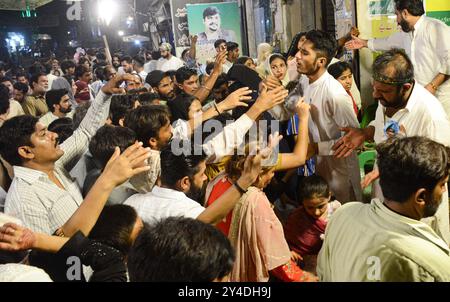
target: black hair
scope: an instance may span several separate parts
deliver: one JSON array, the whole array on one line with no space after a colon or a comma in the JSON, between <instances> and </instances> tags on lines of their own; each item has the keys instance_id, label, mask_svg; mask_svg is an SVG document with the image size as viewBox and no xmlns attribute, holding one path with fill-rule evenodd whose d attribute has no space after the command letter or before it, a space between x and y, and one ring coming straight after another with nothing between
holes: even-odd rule
<instances>
[{"instance_id":1,"label":"black hair","mask_svg":"<svg viewBox=\"0 0 450 302\"><path fill-rule=\"evenodd\" d=\"M171 122L177 121L179 119L186 121L190 120L189 119L188 115L190 106L191 106L194 101L199 99L195 97L184 93L181 93L175 97L175 99L168 101L167 104L170 110L171 114Z\"/></svg>"},{"instance_id":2,"label":"black hair","mask_svg":"<svg viewBox=\"0 0 450 302\"><path fill-rule=\"evenodd\" d=\"M317 53L317 58L323 57L327 59L326 67L329 65L336 52L337 46L336 39L326 32L321 30L310 30L306 35L306 39L313 44L313 48Z\"/></svg>"},{"instance_id":3,"label":"black hair","mask_svg":"<svg viewBox=\"0 0 450 302\"><path fill-rule=\"evenodd\" d=\"M239 48L239 44L235 42L227 42L227 51L230 52L235 50L235 49Z\"/></svg>"},{"instance_id":4,"label":"black hair","mask_svg":"<svg viewBox=\"0 0 450 302\"><path fill-rule=\"evenodd\" d=\"M303 36L306 36L306 32L300 32L295 35L287 52L286 58L287 57L294 57L297 53L299 51L298 46L298 44L300 40Z\"/></svg>"},{"instance_id":5,"label":"black hair","mask_svg":"<svg viewBox=\"0 0 450 302\"><path fill-rule=\"evenodd\" d=\"M380 184L384 197L389 200L401 203L407 201L418 189L425 188L430 194L438 183L448 176L449 172L449 161L448 148L425 137L407 137L405 138L391 140L377 146L377 151L378 155L377 160L380 176Z\"/></svg>"},{"instance_id":6,"label":"black hair","mask_svg":"<svg viewBox=\"0 0 450 302\"><path fill-rule=\"evenodd\" d=\"M194 219L181 217L169 217L143 229L129 253L127 266L131 282L209 282L223 278L231 272L235 258L234 251L228 239L218 230L214 227Z\"/></svg>"},{"instance_id":7,"label":"black hair","mask_svg":"<svg viewBox=\"0 0 450 302\"><path fill-rule=\"evenodd\" d=\"M299 184L297 192L298 192L298 202L301 203L306 199L317 198L328 198L330 195L330 191L328 183L321 176L317 175L314 175L303 178Z\"/></svg>"},{"instance_id":8,"label":"black hair","mask_svg":"<svg viewBox=\"0 0 450 302\"><path fill-rule=\"evenodd\" d=\"M395 4L395 7L397 11L401 11L405 9L412 15L415 16L421 16L425 14L424 6L422 0L394 0Z\"/></svg>"},{"instance_id":9,"label":"black hair","mask_svg":"<svg viewBox=\"0 0 450 302\"><path fill-rule=\"evenodd\" d=\"M126 114L124 122L125 126L135 131L137 140L141 141L145 147L149 147L149 140L152 138L158 138L160 129L165 126L170 122L170 115L165 106L161 105L152 105L150 106L142 106L137 108L130 111Z\"/></svg>"},{"instance_id":10,"label":"black hair","mask_svg":"<svg viewBox=\"0 0 450 302\"><path fill-rule=\"evenodd\" d=\"M37 62L36 62L30 66L29 69L29 74L32 75L38 74L41 73L46 74L45 72L45 68L41 63ZM30 82L31 84L31 80L30 78Z\"/></svg>"},{"instance_id":11,"label":"black hair","mask_svg":"<svg viewBox=\"0 0 450 302\"><path fill-rule=\"evenodd\" d=\"M34 88L34 83L38 83L40 77L45 76L47 76L47 74L43 72L39 72L34 74L33 74L30 79L30 85L33 90Z\"/></svg>"},{"instance_id":12,"label":"black hair","mask_svg":"<svg viewBox=\"0 0 450 302\"><path fill-rule=\"evenodd\" d=\"M129 111L134 109L136 100L134 99L129 95L113 95L111 99L110 110L109 115L113 125L120 126L119 122L120 120L125 118L126 115Z\"/></svg>"},{"instance_id":13,"label":"black hair","mask_svg":"<svg viewBox=\"0 0 450 302\"><path fill-rule=\"evenodd\" d=\"M24 146L33 146L31 142L31 135L35 132L35 128L36 124L39 120L38 118L33 116L27 115L20 116L14 117L6 121L0 129L0 154L10 165L14 166L14 165L18 166L22 165L22 159L18 153L19 147Z\"/></svg>"},{"instance_id":14,"label":"black hair","mask_svg":"<svg viewBox=\"0 0 450 302\"><path fill-rule=\"evenodd\" d=\"M227 41L223 39L219 39L214 42L214 47L217 48L223 43L227 43Z\"/></svg>"},{"instance_id":15,"label":"black hair","mask_svg":"<svg viewBox=\"0 0 450 302\"><path fill-rule=\"evenodd\" d=\"M251 59L252 61L253 59L247 56L242 56L238 58L236 62L236 64L246 65L245 64L246 62Z\"/></svg>"},{"instance_id":16,"label":"black hair","mask_svg":"<svg viewBox=\"0 0 450 302\"><path fill-rule=\"evenodd\" d=\"M228 84L228 81L227 74L223 73L219 75L213 87L213 90L216 89L220 88L222 85L227 84Z\"/></svg>"},{"instance_id":17,"label":"black hair","mask_svg":"<svg viewBox=\"0 0 450 302\"><path fill-rule=\"evenodd\" d=\"M336 79L338 79L346 70L350 70L353 73L351 65L349 63L341 61L339 61L328 66L328 73L334 77Z\"/></svg>"},{"instance_id":18,"label":"black hair","mask_svg":"<svg viewBox=\"0 0 450 302\"><path fill-rule=\"evenodd\" d=\"M191 49L187 48L185 49L184 49L181 55L181 58L184 58L185 54Z\"/></svg>"},{"instance_id":19,"label":"black hair","mask_svg":"<svg viewBox=\"0 0 450 302\"><path fill-rule=\"evenodd\" d=\"M165 77L170 76L168 75L162 71L158 70L155 70L151 72L146 76L145 83L149 84L151 87L156 88L157 88L159 84Z\"/></svg>"},{"instance_id":20,"label":"black hair","mask_svg":"<svg viewBox=\"0 0 450 302\"><path fill-rule=\"evenodd\" d=\"M62 143L72 135L74 131L73 128L73 121L71 118L67 117L63 117L55 120L48 126L48 130L52 132L54 132L58 134L58 143L60 144Z\"/></svg>"},{"instance_id":21,"label":"black hair","mask_svg":"<svg viewBox=\"0 0 450 302\"><path fill-rule=\"evenodd\" d=\"M126 61L128 64L132 64L132 60L131 56L127 55L124 56L123 55L120 59L120 62Z\"/></svg>"},{"instance_id":22,"label":"black hair","mask_svg":"<svg viewBox=\"0 0 450 302\"><path fill-rule=\"evenodd\" d=\"M95 68L94 72L95 76L96 79L102 81L106 80L106 66L100 66L96 68Z\"/></svg>"},{"instance_id":23,"label":"black hair","mask_svg":"<svg viewBox=\"0 0 450 302\"><path fill-rule=\"evenodd\" d=\"M199 172L199 164L206 160L206 156L203 152L203 148L196 148L191 141L179 141L173 142L167 146L162 150L160 155L161 173L160 180L161 178L161 184L170 188L175 188L177 182L185 177L192 179L195 174ZM185 146L190 155L185 155L184 152L180 152L181 154L177 155L173 153L171 144L175 144L176 142L178 148L185 150Z\"/></svg>"},{"instance_id":24,"label":"black hair","mask_svg":"<svg viewBox=\"0 0 450 302\"><path fill-rule=\"evenodd\" d=\"M187 80L189 80L192 76L196 76L197 75L197 71L194 69L183 66L177 70L175 75L176 77L177 83L181 85Z\"/></svg>"},{"instance_id":25,"label":"black hair","mask_svg":"<svg viewBox=\"0 0 450 302\"><path fill-rule=\"evenodd\" d=\"M15 89L25 94L27 93L29 89L28 85L20 82L17 82L13 85L14 89Z\"/></svg>"},{"instance_id":26,"label":"black hair","mask_svg":"<svg viewBox=\"0 0 450 302\"><path fill-rule=\"evenodd\" d=\"M76 64L71 60L67 60L63 61L60 65L60 66L64 74L67 74L68 69L73 68L77 67L76 66Z\"/></svg>"},{"instance_id":27,"label":"black hair","mask_svg":"<svg viewBox=\"0 0 450 302\"><path fill-rule=\"evenodd\" d=\"M121 152L123 152L136 141L136 135L134 131L126 127L115 126L109 125L105 125L100 128L92 138L89 144L89 150L96 161L99 165L100 170L104 168L111 157L114 154L116 146L120 148Z\"/></svg>"},{"instance_id":28,"label":"black hair","mask_svg":"<svg viewBox=\"0 0 450 302\"><path fill-rule=\"evenodd\" d=\"M9 89L3 84L0 84L0 115L2 115L6 113L10 107Z\"/></svg>"},{"instance_id":29,"label":"black hair","mask_svg":"<svg viewBox=\"0 0 450 302\"><path fill-rule=\"evenodd\" d=\"M131 206L118 204L119 205L105 206L100 215L95 225L89 234L89 239L99 242L114 248L121 252L121 253L125 259L133 243L131 236L134 226L138 218L138 215L135 209Z\"/></svg>"},{"instance_id":30,"label":"black hair","mask_svg":"<svg viewBox=\"0 0 450 302\"><path fill-rule=\"evenodd\" d=\"M22 71L20 71L16 73L16 78L18 79L20 77L25 77L28 81L28 76L29 76L26 72Z\"/></svg>"},{"instance_id":31,"label":"black hair","mask_svg":"<svg viewBox=\"0 0 450 302\"><path fill-rule=\"evenodd\" d=\"M400 86L406 83L412 83L414 80L414 67L411 60L405 52L401 49L392 48L392 49L383 53L376 58L372 66L373 74L374 79L387 84L398 85Z\"/></svg>"},{"instance_id":32,"label":"black hair","mask_svg":"<svg viewBox=\"0 0 450 302\"><path fill-rule=\"evenodd\" d=\"M270 64L276 59L281 59L287 66L287 60L283 55L275 53L275 54L270 55L269 64Z\"/></svg>"},{"instance_id":33,"label":"black hair","mask_svg":"<svg viewBox=\"0 0 450 302\"><path fill-rule=\"evenodd\" d=\"M97 60L104 61L106 60L106 55L102 52L98 52L96 55Z\"/></svg>"},{"instance_id":34,"label":"black hair","mask_svg":"<svg viewBox=\"0 0 450 302\"><path fill-rule=\"evenodd\" d=\"M50 111L53 112L55 111L54 105L59 105L62 97L66 95L68 95L68 91L65 89L59 89L57 90L51 90L46 93L45 97L46 103Z\"/></svg>"},{"instance_id":35,"label":"black hair","mask_svg":"<svg viewBox=\"0 0 450 302\"><path fill-rule=\"evenodd\" d=\"M138 96L138 100L141 106L152 105L154 100L159 100L161 99L159 95L155 93L143 93Z\"/></svg>"},{"instance_id":36,"label":"black hair","mask_svg":"<svg viewBox=\"0 0 450 302\"><path fill-rule=\"evenodd\" d=\"M84 65L81 64L77 66L75 70L75 76L78 80L79 79L86 73L91 72L89 68L88 68Z\"/></svg>"},{"instance_id":37,"label":"black hair","mask_svg":"<svg viewBox=\"0 0 450 302\"><path fill-rule=\"evenodd\" d=\"M11 78L7 76L0 76L0 84L1 84L8 81L12 84L13 84L13 82Z\"/></svg>"},{"instance_id":38,"label":"black hair","mask_svg":"<svg viewBox=\"0 0 450 302\"><path fill-rule=\"evenodd\" d=\"M207 7L203 12L203 19L207 18L206 17L215 15L220 14L220 10L216 7L214 6L210 6L212 7Z\"/></svg>"},{"instance_id":39,"label":"black hair","mask_svg":"<svg viewBox=\"0 0 450 302\"><path fill-rule=\"evenodd\" d=\"M134 55L133 60L139 67L143 67L145 63L145 58L142 56L141 56L137 55L139 56L135 56Z\"/></svg>"},{"instance_id":40,"label":"black hair","mask_svg":"<svg viewBox=\"0 0 450 302\"><path fill-rule=\"evenodd\" d=\"M211 75L212 70L214 69L214 64L215 66L214 62L210 62L206 65L205 72L206 70L206 74Z\"/></svg>"}]
</instances>

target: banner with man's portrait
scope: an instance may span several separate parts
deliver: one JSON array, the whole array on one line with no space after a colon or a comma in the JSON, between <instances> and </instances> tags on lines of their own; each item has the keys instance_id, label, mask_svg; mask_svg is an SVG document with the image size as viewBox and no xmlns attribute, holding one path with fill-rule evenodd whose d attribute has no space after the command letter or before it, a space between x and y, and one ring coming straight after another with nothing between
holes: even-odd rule
<instances>
[{"instance_id":1,"label":"banner with man's portrait","mask_svg":"<svg viewBox=\"0 0 450 302\"><path fill-rule=\"evenodd\" d=\"M222 39L228 42L237 42L241 48L242 47L240 10L237 2L223 2L223 3L189 4L187 6L188 21L189 31L191 35L197 35L197 61L203 64L208 60L215 57L216 53L214 44L218 39Z\"/></svg>"}]
</instances>

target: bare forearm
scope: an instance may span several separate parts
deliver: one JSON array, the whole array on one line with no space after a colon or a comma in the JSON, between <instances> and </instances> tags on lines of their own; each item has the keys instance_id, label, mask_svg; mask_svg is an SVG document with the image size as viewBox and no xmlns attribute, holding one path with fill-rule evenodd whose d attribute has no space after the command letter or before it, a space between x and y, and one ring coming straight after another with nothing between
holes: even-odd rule
<instances>
[{"instance_id":1,"label":"bare forearm","mask_svg":"<svg viewBox=\"0 0 450 302\"><path fill-rule=\"evenodd\" d=\"M56 253L68 242L70 238L66 237L62 237L52 236L46 234L40 233L35 233L36 239L35 243L33 245L32 249L50 253Z\"/></svg>"},{"instance_id":2,"label":"bare forearm","mask_svg":"<svg viewBox=\"0 0 450 302\"><path fill-rule=\"evenodd\" d=\"M365 141L373 141L374 139L375 127L371 126L365 127L367 128L362 129L362 131L365 137Z\"/></svg>"},{"instance_id":3,"label":"bare forearm","mask_svg":"<svg viewBox=\"0 0 450 302\"><path fill-rule=\"evenodd\" d=\"M203 104L206 100L209 95L219 76L219 73L214 71L210 76L204 85L203 85L194 93L194 97L195 97Z\"/></svg>"},{"instance_id":4,"label":"bare forearm","mask_svg":"<svg viewBox=\"0 0 450 302\"><path fill-rule=\"evenodd\" d=\"M437 88L450 78L450 75L446 75L446 74L439 73L430 83L436 87Z\"/></svg>"},{"instance_id":5,"label":"bare forearm","mask_svg":"<svg viewBox=\"0 0 450 302\"><path fill-rule=\"evenodd\" d=\"M101 175L95 183L78 209L67 222L63 225L62 230L66 237L72 237L77 231L81 231L87 237L95 224L109 197L115 186L111 184Z\"/></svg>"},{"instance_id":6,"label":"bare forearm","mask_svg":"<svg viewBox=\"0 0 450 302\"><path fill-rule=\"evenodd\" d=\"M281 154L282 156L281 161L281 165L277 169L278 171L282 170L286 170L298 167L305 163L308 149L308 145L309 141L308 136L308 119L304 119L300 121L299 132L294 150L292 153L285 154Z\"/></svg>"},{"instance_id":7,"label":"bare forearm","mask_svg":"<svg viewBox=\"0 0 450 302\"><path fill-rule=\"evenodd\" d=\"M241 196L240 191L233 185L213 203L200 214L197 219L205 223L212 224L216 224L220 222L235 206L239 200ZM246 189L251 185L251 181L244 176L242 176L237 182L242 188Z\"/></svg>"}]
</instances>

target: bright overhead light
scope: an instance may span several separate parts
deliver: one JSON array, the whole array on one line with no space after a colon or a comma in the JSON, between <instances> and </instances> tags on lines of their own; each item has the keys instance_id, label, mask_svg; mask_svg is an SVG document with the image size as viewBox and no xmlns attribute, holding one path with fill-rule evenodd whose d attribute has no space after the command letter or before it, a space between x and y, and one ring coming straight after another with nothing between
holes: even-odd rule
<instances>
[{"instance_id":1,"label":"bright overhead light","mask_svg":"<svg viewBox=\"0 0 450 302\"><path fill-rule=\"evenodd\" d=\"M120 30L119 32L118 30L118 35L120 36L124 36L124 31Z\"/></svg>"},{"instance_id":2,"label":"bright overhead light","mask_svg":"<svg viewBox=\"0 0 450 302\"><path fill-rule=\"evenodd\" d=\"M113 18L117 14L118 8L116 1L112 0L100 0L98 3L98 13L101 20L108 26Z\"/></svg>"}]
</instances>

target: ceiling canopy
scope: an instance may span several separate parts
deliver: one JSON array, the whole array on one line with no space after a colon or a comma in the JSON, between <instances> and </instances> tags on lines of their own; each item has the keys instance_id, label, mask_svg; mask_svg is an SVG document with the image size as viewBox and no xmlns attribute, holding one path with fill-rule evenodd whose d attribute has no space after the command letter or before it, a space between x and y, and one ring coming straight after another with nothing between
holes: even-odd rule
<instances>
[{"instance_id":1,"label":"ceiling canopy","mask_svg":"<svg viewBox=\"0 0 450 302\"><path fill-rule=\"evenodd\" d=\"M35 9L48 3L54 1L52 0L0 0L0 10L17 10L19 11L26 10L27 6L28 5L30 9Z\"/></svg>"}]
</instances>

